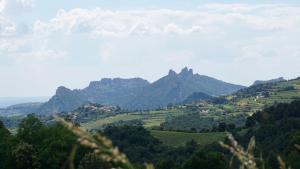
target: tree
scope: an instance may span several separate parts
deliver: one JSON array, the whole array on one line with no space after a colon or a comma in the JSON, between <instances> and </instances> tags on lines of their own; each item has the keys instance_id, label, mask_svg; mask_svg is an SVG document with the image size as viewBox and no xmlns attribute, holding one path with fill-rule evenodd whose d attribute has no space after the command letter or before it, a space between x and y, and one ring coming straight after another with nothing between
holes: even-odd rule
<instances>
[{"instance_id":1,"label":"tree","mask_svg":"<svg viewBox=\"0 0 300 169\"><path fill-rule=\"evenodd\" d=\"M40 144L41 140L46 137L48 133L45 130L46 128L42 123L35 115L31 114L24 119L22 121L19 126L17 136L18 140L34 145L36 145Z\"/></svg>"},{"instance_id":2,"label":"tree","mask_svg":"<svg viewBox=\"0 0 300 169\"><path fill-rule=\"evenodd\" d=\"M55 123L48 127L44 125L36 116L32 115L28 115L21 123L18 130L17 137L18 141L25 144L20 145L26 148L32 148L27 145L32 146L38 158L37 159L41 168L46 169L53 169L60 168L66 165L66 162L74 144L77 144L76 137L72 134L73 133L61 125ZM24 166L24 164L21 165Z\"/></svg>"},{"instance_id":3,"label":"tree","mask_svg":"<svg viewBox=\"0 0 300 169\"><path fill-rule=\"evenodd\" d=\"M248 128L254 126L256 123L256 121L254 117L253 116L249 116L246 121L245 126Z\"/></svg>"},{"instance_id":4,"label":"tree","mask_svg":"<svg viewBox=\"0 0 300 169\"><path fill-rule=\"evenodd\" d=\"M146 162L150 162L156 158L161 152L164 148L159 140L151 135L150 132L141 126L110 126L105 129L104 134L109 137L118 148L128 156L129 160L142 164Z\"/></svg>"},{"instance_id":5,"label":"tree","mask_svg":"<svg viewBox=\"0 0 300 169\"><path fill-rule=\"evenodd\" d=\"M221 153L213 152L206 152L200 151L196 153L193 156L185 162L183 166L183 169L226 169L226 165L224 161L225 161L223 156Z\"/></svg>"},{"instance_id":6,"label":"tree","mask_svg":"<svg viewBox=\"0 0 300 169\"><path fill-rule=\"evenodd\" d=\"M0 120L0 165L1 163L0 168L1 169L11 168L13 165L12 160L13 162L11 151L12 148L15 143L13 137L9 131Z\"/></svg>"},{"instance_id":7,"label":"tree","mask_svg":"<svg viewBox=\"0 0 300 169\"><path fill-rule=\"evenodd\" d=\"M76 138L71 132L61 125L59 124L54 124L54 125L43 130L47 133L47 136L44 138L40 140L40 144L38 147L39 157L42 167L42 168L53 169L61 168L62 166L66 165L66 161L69 156L72 149L75 144L77 144L76 139ZM40 135L36 137L40 138ZM81 156L81 153L77 155Z\"/></svg>"},{"instance_id":8,"label":"tree","mask_svg":"<svg viewBox=\"0 0 300 169\"><path fill-rule=\"evenodd\" d=\"M38 169L40 168L40 164L38 160L38 156L36 150L33 146L27 143L22 142L18 144L12 152L14 160L15 160L15 168L18 169Z\"/></svg>"},{"instance_id":9,"label":"tree","mask_svg":"<svg viewBox=\"0 0 300 169\"><path fill-rule=\"evenodd\" d=\"M173 160L166 158L161 159L158 163L157 166L158 169L174 169L175 167L175 162Z\"/></svg>"},{"instance_id":10,"label":"tree","mask_svg":"<svg viewBox=\"0 0 300 169\"><path fill-rule=\"evenodd\" d=\"M227 130L231 132L235 130L236 128L236 127L234 123L231 123L227 125Z\"/></svg>"},{"instance_id":11,"label":"tree","mask_svg":"<svg viewBox=\"0 0 300 169\"><path fill-rule=\"evenodd\" d=\"M222 132L226 131L227 127L227 124L225 122L221 122L220 124L219 122L218 131Z\"/></svg>"},{"instance_id":12,"label":"tree","mask_svg":"<svg viewBox=\"0 0 300 169\"><path fill-rule=\"evenodd\" d=\"M106 169L113 168L111 164L106 163L108 162L104 162L98 157L100 156L98 156L93 153L89 153L85 155L81 160L78 168L81 169Z\"/></svg>"},{"instance_id":13,"label":"tree","mask_svg":"<svg viewBox=\"0 0 300 169\"><path fill-rule=\"evenodd\" d=\"M5 137L10 136L10 132L9 131L5 126L1 120L0 122L0 136L3 136L1 137L0 138L1 138Z\"/></svg>"}]
</instances>

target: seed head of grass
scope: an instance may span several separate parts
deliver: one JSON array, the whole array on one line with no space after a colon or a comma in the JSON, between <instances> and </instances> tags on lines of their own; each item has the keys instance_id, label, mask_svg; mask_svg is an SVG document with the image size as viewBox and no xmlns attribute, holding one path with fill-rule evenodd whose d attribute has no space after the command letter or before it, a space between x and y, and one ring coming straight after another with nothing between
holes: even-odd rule
<instances>
[{"instance_id":1,"label":"seed head of grass","mask_svg":"<svg viewBox=\"0 0 300 169\"><path fill-rule=\"evenodd\" d=\"M223 148L227 149L238 159L241 164L241 168L250 169L257 169L257 165L255 161L255 158L253 154L253 151L255 147L255 141L254 137L252 137L248 145L247 150L246 150L241 146L238 143L230 133L226 133L227 137L229 141L229 144L225 144L224 142L220 142L220 144Z\"/></svg>"},{"instance_id":2,"label":"seed head of grass","mask_svg":"<svg viewBox=\"0 0 300 169\"><path fill-rule=\"evenodd\" d=\"M71 131L78 137L78 141L80 145L87 147L93 150L93 152L103 160L103 161L114 164L120 168L125 169L134 169L132 165L127 158L125 154L121 153L116 147L113 147L112 141L104 136L98 133L94 136L93 136L81 129L71 123L66 121L62 118L56 115L54 115L55 120L61 123L62 124Z\"/></svg>"}]
</instances>

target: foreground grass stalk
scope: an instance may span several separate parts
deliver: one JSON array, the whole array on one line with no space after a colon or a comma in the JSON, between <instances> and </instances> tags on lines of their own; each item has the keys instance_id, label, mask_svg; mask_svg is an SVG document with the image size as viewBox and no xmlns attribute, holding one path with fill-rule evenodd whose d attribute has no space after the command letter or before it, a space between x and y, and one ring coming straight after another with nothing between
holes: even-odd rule
<instances>
[{"instance_id":1,"label":"foreground grass stalk","mask_svg":"<svg viewBox=\"0 0 300 169\"><path fill-rule=\"evenodd\" d=\"M254 158L253 152L255 145L255 141L254 137L252 137L248 145L247 150L244 150L244 148L238 144L238 143L230 133L226 133L229 141L230 141L230 144L228 145L223 142L220 142L220 144L223 148L227 149L239 160L241 164L241 168L250 169L257 169L257 165L255 161L255 156Z\"/></svg>"},{"instance_id":2,"label":"foreground grass stalk","mask_svg":"<svg viewBox=\"0 0 300 169\"><path fill-rule=\"evenodd\" d=\"M75 126L71 123L66 121L60 117L56 115L54 115L55 120L61 123L62 124L71 131L77 136L78 136L78 141L81 145L89 148L93 150L93 152L97 155L104 161L110 163L112 163L123 169L134 169L134 168L125 155L118 150L118 148L114 147L111 141L103 135L97 134L93 136L79 128Z\"/></svg>"},{"instance_id":3,"label":"foreground grass stalk","mask_svg":"<svg viewBox=\"0 0 300 169\"><path fill-rule=\"evenodd\" d=\"M226 144L223 142L218 143L224 148L228 150L238 159L241 164L240 169L258 169L257 165L255 161L254 151L255 145L255 138L253 137L251 138L246 151L244 148L238 144L238 143L230 133L226 133L227 136L230 143L231 144ZM288 167L279 155L277 158L279 164L279 168L282 169L291 169L291 167ZM260 160L262 164L262 169L265 169L264 164L262 156L262 153L260 156ZM300 150L300 146L296 144L295 147ZM231 163L230 166L231 168Z\"/></svg>"},{"instance_id":4,"label":"foreground grass stalk","mask_svg":"<svg viewBox=\"0 0 300 169\"><path fill-rule=\"evenodd\" d=\"M300 150L300 145L296 144L295 143L295 147L299 150Z\"/></svg>"},{"instance_id":5,"label":"foreground grass stalk","mask_svg":"<svg viewBox=\"0 0 300 169\"><path fill-rule=\"evenodd\" d=\"M291 169L291 167L287 167L285 163L279 155L277 158L277 159L279 163L279 168L282 169Z\"/></svg>"}]
</instances>

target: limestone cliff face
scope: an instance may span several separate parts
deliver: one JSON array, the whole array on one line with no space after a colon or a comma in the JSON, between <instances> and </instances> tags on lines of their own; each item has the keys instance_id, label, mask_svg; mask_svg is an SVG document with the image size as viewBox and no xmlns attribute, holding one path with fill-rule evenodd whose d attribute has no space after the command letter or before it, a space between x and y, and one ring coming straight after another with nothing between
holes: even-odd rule
<instances>
[{"instance_id":1,"label":"limestone cliff face","mask_svg":"<svg viewBox=\"0 0 300 169\"><path fill-rule=\"evenodd\" d=\"M125 104L126 108L143 109L150 109L168 105L169 104L175 104L184 102L188 97L194 93L200 92L210 96L218 96L223 95L230 94L244 87L243 86L235 85L224 82L210 77L197 74L194 74L192 69L185 67L178 74L174 71L170 70L168 75L145 87L139 95L126 105Z\"/></svg>"},{"instance_id":2,"label":"limestone cliff face","mask_svg":"<svg viewBox=\"0 0 300 169\"><path fill-rule=\"evenodd\" d=\"M89 86L81 90L71 90L64 87L59 87L56 92L56 93L50 100L40 107L39 112L43 114L48 113L53 113L65 111L70 111L75 109L84 104L89 103L98 103L110 105L117 105L121 106L125 104L129 100L135 97L136 93L140 91L144 86L149 85L148 81L139 78L127 79L120 79L122 78L110 79L106 78L99 81L95 81L91 82Z\"/></svg>"},{"instance_id":3,"label":"limestone cliff face","mask_svg":"<svg viewBox=\"0 0 300 169\"><path fill-rule=\"evenodd\" d=\"M204 75L194 74L192 69L184 67L179 74L172 70L171 69L167 75L152 83L140 78L127 79L115 78L116 79L105 78L99 81L94 81L90 83L88 87L80 90L71 90L65 87L59 87L57 90L55 95L46 103L41 106L39 110L40 113L50 113L66 111L71 111L86 103L95 103L118 106L124 109L133 110L139 109L141 110L157 108L161 106L165 106L169 104L180 103L182 102L194 93L199 92L212 96L217 96L230 94L244 87L237 85L227 83Z\"/></svg>"}]
</instances>

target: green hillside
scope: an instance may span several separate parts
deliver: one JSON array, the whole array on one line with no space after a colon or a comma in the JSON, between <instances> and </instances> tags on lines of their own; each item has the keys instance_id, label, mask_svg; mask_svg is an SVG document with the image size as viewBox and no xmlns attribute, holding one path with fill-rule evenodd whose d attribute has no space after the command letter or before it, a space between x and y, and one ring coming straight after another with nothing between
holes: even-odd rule
<instances>
[{"instance_id":1,"label":"green hillside","mask_svg":"<svg viewBox=\"0 0 300 169\"><path fill-rule=\"evenodd\" d=\"M259 110L277 103L287 103L300 98L300 79L298 79L276 83L262 84L257 85L246 88L239 91L234 94L223 97L220 97L207 102L208 101L202 101L192 104L186 105L186 110L188 113L183 116L177 117L167 121L161 125L167 130L190 130L194 128L199 131L204 130L211 130L219 125L220 122L224 122L228 124L233 123L236 127L243 126L245 122L247 117L252 114Z\"/></svg>"},{"instance_id":2,"label":"green hillside","mask_svg":"<svg viewBox=\"0 0 300 169\"><path fill-rule=\"evenodd\" d=\"M298 77L298 79L282 82L271 84L263 84L250 87L242 90L226 98L229 102L226 106L234 108L235 113L236 112L240 112L253 113L256 111L272 105L275 103L279 103L290 102L296 99L300 99L300 80Z\"/></svg>"},{"instance_id":3,"label":"green hillside","mask_svg":"<svg viewBox=\"0 0 300 169\"><path fill-rule=\"evenodd\" d=\"M289 102L300 98L300 79L298 79L276 83L255 85L241 90L234 94L210 100L211 101L201 101L183 105L149 111L139 112L134 112L109 116L98 120L80 124L85 128L90 129L98 129L106 125L121 122L129 122L133 120L140 120L145 127L150 128L156 126L161 126L168 130L190 130L192 127L200 131L204 129L211 129L218 126L219 122L224 122L228 124L232 123L236 126L243 126L247 117L257 111L276 103Z\"/></svg>"},{"instance_id":4,"label":"green hillside","mask_svg":"<svg viewBox=\"0 0 300 169\"><path fill-rule=\"evenodd\" d=\"M203 146L214 142L223 141L225 137L225 133L221 132L209 133L189 133L181 132L167 131L151 130L151 134L155 137L157 138L161 141L166 145L176 147L180 146L184 146L186 142L190 141L191 140L195 140L199 145Z\"/></svg>"}]
</instances>

